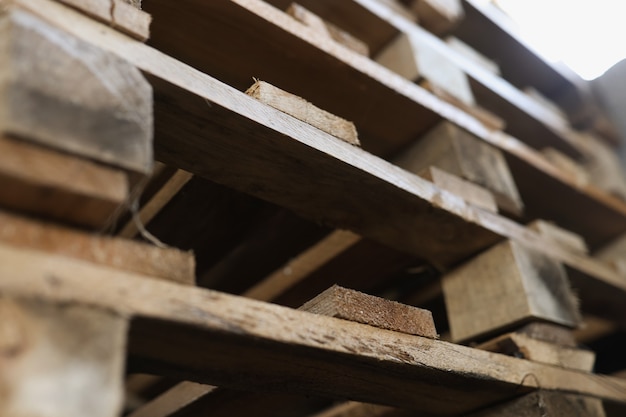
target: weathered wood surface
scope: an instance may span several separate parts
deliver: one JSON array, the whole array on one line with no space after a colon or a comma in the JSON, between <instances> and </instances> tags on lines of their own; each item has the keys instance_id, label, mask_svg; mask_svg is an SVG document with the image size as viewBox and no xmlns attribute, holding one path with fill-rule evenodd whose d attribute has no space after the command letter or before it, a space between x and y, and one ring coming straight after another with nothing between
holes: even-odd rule
<instances>
[{"instance_id":1,"label":"weathered wood surface","mask_svg":"<svg viewBox=\"0 0 626 417\"><path fill-rule=\"evenodd\" d=\"M529 228L538 232L547 239L552 241L569 249L586 255L588 253L588 249L584 239L578 235L568 230L559 227L553 223L542 220L535 220L528 225Z\"/></svg>"},{"instance_id":2,"label":"weathered wood surface","mask_svg":"<svg viewBox=\"0 0 626 417\"><path fill-rule=\"evenodd\" d=\"M89 234L52 224L39 222L0 211L0 242L19 248L23 248L62 256L122 270L137 273L184 284L193 285L195 281L195 265L193 253L183 252L175 248L163 249L150 245L128 240Z\"/></svg>"},{"instance_id":3,"label":"weathered wood surface","mask_svg":"<svg viewBox=\"0 0 626 417\"><path fill-rule=\"evenodd\" d=\"M199 382L264 391L281 391L369 401L449 415L466 412L514 397L537 388L583 394L626 403L626 380L556 368L426 338L374 328L370 326L312 314L217 292L179 285L47 255L2 246L0 250L0 274L4 277L0 284L3 293L18 297L43 297L52 302L76 302L134 317L130 335L130 352L146 370L156 370Z\"/></svg>"},{"instance_id":4,"label":"weathered wood surface","mask_svg":"<svg viewBox=\"0 0 626 417\"><path fill-rule=\"evenodd\" d=\"M250 96L284 113L288 114L329 134L354 145L360 145L355 124L319 108L302 98L289 93L263 81L257 81L245 92Z\"/></svg>"},{"instance_id":5,"label":"weathered wood surface","mask_svg":"<svg viewBox=\"0 0 626 417\"><path fill-rule=\"evenodd\" d=\"M420 26L439 36L449 33L464 17L464 11L460 0L414 0L411 5L411 9L416 13Z\"/></svg>"},{"instance_id":6,"label":"weathered wood surface","mask_svg":"<svg viewBox=\"0 0 626 417\"><path fill-rule=\"evenodd\" d=\"M369 295L335 285L302 305L299 309L308 312L342 319L369 325L383 329L432 338L438 338L432 315L430 311Z\"/></svg>"},{"instance_id":7,"label":"weathered wood surface","mask_svg":"<svg viewBox=\"0 0 626 417\"><path fill-rule=\"evenodd\" d=\"M626 204L592 186L580 186L542 158L538 152L510 136L491 130L458 109L437 99L425 91L366 59L355 54L345 54L343 48L314 36L292 19L263 2L248 0L204 2L186 0L183 7L174 6L170 1L153 0L145 6L154 16L165 15L172 25L154 25L152 42L162 50L242 90L249 86L251 76L256 76L309 100L328 111L355 122L364 149L378 155L391 156L445 117L485 141L504 151L523 198L531 216L550 219L556 213L565 213L563 226L583 235L592 248L626 230ZM348 2L306 2L305 6L324 18L339 16L343 22L359 21L351 26L342 26L371 44L369 38L377 36L372 28L393 28L393 33L387 42L402 29L421 31L413 23L398 19L389 9L373 1L360 0ZM229 39L241 54L231 54L212 43L178 42L179 36L171 36L171 26L200 33L208 39ZM550 134L540 133L543 124L530 121L523 126L535 126L525 140L541 138L537 146L544 148ZM440 40L422 30L422 35L446 48ZM290 3L274 2L285 9ZM294 51L294 55L284 55L286 49ZM258 36L259 32L265 34L262 43ZM541 191L536 188L537 182L542 184ZM211 25L206 25L207 19L213 19ZM334 88L327 88L330 79ZM518 91L529 103L533 102ZM361 26L366 21L372 25ZM216 15L222 19L213 21Z\"/></svg>"},{"instance_id":8,"label":"weathered wood surface","mask_svg":"<svg viewBox=\"0 0 626 417\"><path fill-rule=\"evenodd\" d=\"M124 0L58 0L77 9L121 31L142 41L146 41L149 37L150 31L151 16L138 8L138 6Z\"/></svg>"},{"instance_id":9,"label":"weathered wood surface","mask_svg":"<svg viewBox=\"0 0 626 417\"><path fill-rule=\"evenodd\" d=\"M498 211L497 203L492 193L485 188L436 167L431 166L419 173L420 176L432 182L439 187L459 196L469 203L476 206L495 213Z\"/></svg>"},{"instance_id":10,"label":"weathered wood surface","mask_svg":"<svg viewBox=\"0 0 626 417\"><path fill-rule=\"evenodd\" d=\"M542 417L546 416L555 417L606 417L601 400L582 396L548 392L539 389L539 391L531 393L507 403L489 408L484 411L469 415L468 417Z\"/></svg>"},{"instance_id":11,"label":"weathered wood surface","mask_svg":"<svg viewBox=\"0 0 626 417\"><path fill-rule=\"evenodd\" d=\"M474 210L452 194L439 190L431 184L346 143L333 140L322 132L277 111L147 46L132 40L55 3L43 0L31 0L20 4L34 13L45 11L48 19L102 48L114 52L149 73L157 91L157 110L160 114L157 127L159 152L176 166L283 205L309 217L321 218L337 227L348 227L363 235L424 258L447 263L457 261L487 247L502 237L509 237L539 249L570 267L577 288L584 286L595 290L581 292L592 312L620 321L624 316L622 306L626 284L614 269L547 243L536 234L508 220L483 210ZM619 234L621 219L606 213L604 220L613 220L610 233ZM388 201L393 201L397 216L380 216L381 212L388 213ZM538 180L550 190L549 178L540 175ZM568 207L584 206L579 200ZM374 225L368 221L369 215L376 219ZM507 135L499 138L509 144ZM310 178L316 178L315 184L310 184ZM590 217L591 209L584 214ZM476 121L475 128L482 126Z\"/></svg>"},{"instance_id":12,"label":"weathered wood surface","mask_svg":"<svg viewBox=\"0 0 626 417\"><path fill-rule=\"evenodd\" d=\"M505 354L537 362L554 365L571 369L576 369L587 372L592 372L595 360L595 353L589 350L562 346L540 340L535 339L524 334L516 333L511 333L501 336L477 346L477 348Z\"/></svg>"},{"instance_id":13,"label":"weathered wood surface","mask_svg":"<svg viewBox=\"0 0 626 417\"><path fill-rule=\"evenodd\" d=\"M451 332L453 341L462 341L485 336L536 319L575 328L581 321L577 300L571 288L565 270L558 262L547 257L535 248L527 248L514 242L506 241L477 256L441 278Z\"/></svg>"},{"instance_id":14,"label":"weathered wood surface","mask_svg":"<svg viewBox=\"0 0 626 417\"><path fill-rule=\"evenodd\" d=\"M128 323L124 315L107 308L99 309L72 303L55 303L39 299L11 299L3 292L0 298L0 351L2 359L0 363L0 415L7 417L83 417L87 415L97 417L114 417L119 415L122 401L122 387L125 353L125 343ZM30 261L39 262L36 258Z\"/></svg>"},{"instance_id":15,"label":"weathered wood surface","mask_svg":"<svg viewBox=\"0 0 626 417\"><path fill-rule=\"evenodd\" d=\"M3 63L0 73L0 132L26 138L49 147L144 174L149 172L152 165L152 89L135 67L122 59L49 24L44 11L39 12L41 17L19 10L11 0L5 0L0 17L0 56Z\"/></svg>"},{"instance_id":16,"label":"weathered wood surface","mask_svg":"<svg viewBox=\"0 0 626 417\"><path fill-rule=\"evenodd\" d=\"M129 195L129 187L126 174L121 170L97 164L89 160L58 152L29 142L8 138L0 133L0 205L7 208L92 228L99 229L107 227L121 208L125 205Z\"/></svg>"}]
</instances>

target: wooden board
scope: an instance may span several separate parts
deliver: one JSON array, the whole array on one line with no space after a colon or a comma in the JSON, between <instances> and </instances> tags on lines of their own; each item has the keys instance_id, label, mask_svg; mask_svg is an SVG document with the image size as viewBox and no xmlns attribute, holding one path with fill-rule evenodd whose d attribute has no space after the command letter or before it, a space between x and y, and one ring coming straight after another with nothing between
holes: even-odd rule
<instances>
[{"instance_id":1,"label":"wooden board","mask_svg":"<svg viewBox=\"0 0 626 417\"><path fill-rule=\"evenodd\" d=\"M527 248L511 241L506 241L479 255L443 277L442 283L452 338L455 341L465 341L482 337L499 332L528 321L545 321L575 328L580 323L581 319L576 298L570 287L566 272L560 264L534 249Z\"/></svg>"},{"instance_id":2,"label":"wooden board","mask_svg":"<svg viewBox=\"0 0 626 417\"><path fill-rule=\"evenodd\" d=\"M389 330L432 338L438 338L432 315L430 311L369 295L335 285L302 305L299 309L308 312L347 320Z\"/></svg>"},{"instance_id":3,"label":"wooden board","mask_svg":"<svg viewBox=\"0 0 626 417\"><path fill-rule=\"evenodd\" d=\"M557 417L605 417L603 406L601 401L597 399L581 396L547 392L542 390L526 395L507 403L490 408L484 411L473 414L467 417L542 417L546 416Z\"/></svg>"},{"instance_id":4,"label":"wooden board","mask_svg":"<svg viewBox=\"0 0 626 417\"><path fill-rule=\"evenodd\" d=\"M586 298L603 299L603 303L589 302L589 311L616 320L623 319L623 298L626 285L615 271L589 259L548 244L537 235L515 223L483 210L471 210L458 198L359 149L339 141L330 140L322 132L262 104L229 87L142 44L127 38L55 3L43 0L31 0L20 4L33 12L45 11L48 19L99 46L116 53L150 73L157 93L159 150L179 167L267 199L319 220L321 212L329 224L348 226L366 236L420 257L447 262L456 262L498 241L497 235L516 239L568 265L578 288L594 289L580 293ZM577 219L582 222L594 212L593 227L596 231L610 225L606 232L618 235L623 219L615 211L603 212L604 216L599 216L597 201L583 196L581 200L567 201L568 207L586 208L585 215ZM572 189L555 177L547 177L536 170L537 179L527 171L526 176L545 185L548 192L557 186L558 203L565 203L562 193L572 193ZM486 136L516 150L521 145L505 135L493 132ZM406 216L380 216L378 210L388 214L387 201L394 201L394 210ZM536 163L549 173L550 165L537 159ZM483 127L476 121L469 130L480 132ZM373 225L367 221L369 215L377 221ZM312 177L317 179L316 184L309 184ZM380 218L392 223L380 224ZM365 194L357 195L355 191L363 190ZM583 207L582 201L594 207ZM286 188L294 193L283 193ZM434 236L427 240L421 236Z\"/></svg>"},{"instance_id":5,"label":"wooden board","mask_svg":"<svg viewBox=\"0 0 626 417\"><path fill-rule=\"evenodd\" d=\"M626 381L538 364L427 338L379 329L357 323L321 316L208 290L178 285L47 255L2 247L0 253L1 292L15 296L44 297L52 302L75 301L135 317L130 333L130 352L145 369L182 377L193 381L254 390L290 392L369 401L442 414L459 414L505 400L536 389L538 385L547 390L561 390L626 403Z\"/></svg>"},{"instance_id":6,"label":"wooden board","mask_svg":"<svg viewBox=\"0 0 626 417\"><path fill-rule=\"evenodd\" d=\"M536 231L546 238L571 250L586 254L588 253L588 249L584 239L578 235L568 230L559 227L553 223L544 221L539 219L540 220L535 220L528 225L529 228Z\"/></svg>"},{"instance_id":7,"label":"wooden board","mask_svg":"<svg viewBox=\"0 0 626 417\"><path fill-rule=\"evenodd\" d=\"M96 0L59 0L62 2L82 11L88 15L101 21L139 40L144 41L148 39L150 34L149 28L151 21L151 16L143 11L136 5L124 0L108 0L104 1Z\"/></svg>"},{"instance_id":8,"label":"wooden board","mask_svg":"<svg viewBox=\"0 0 626 417\"><path fill-rule=\"evenodd\" d=\"M87 415L98 417L112 417L120 414L122 402L122 386L125 354L124 350L128 324L124 315L107 309L93 308L77 304L49 303L40 299L10 299L3 293L0 302L0 350L2 357L0 364L0 414L9 417L34 416L65 417L83 417Z\"/></svg>"},{"instance_id":9,"label":"wooden board","mask_svg":"<svg viewBox=\"0 0 626 417\"><path fill-rule=\"evenodd\" d=\"M152 89L135 67L107 52L46 23L46 19L16 9L11 1L3 1L3 12L0 16L0 58L4 64L0 70L0 132L25 138L46 146L144 174L149 173L152 165Z\"/></svg>"},{"instance_id":10,"label":"wooden board","mask_svg":"<svg viewBox=\"0 0 626 417\"><path fill-rule=\"evenodd\" d=\"M193 253L183 252L174 248L163 249L150 245L128 240L97 235L93 235L48 223L42 223L0 211L0 242L18 248L25 248L46 253L54 254L87 262L184 284L191 285L195 284L195 265Z\"/></svg>"},{"instance_id":11,"label":"wooden board","mask_svg":"<svg viewBox=\"0 0 626 417\"><path fill-rule=\"evenodd\" d=\"M304 99L289 93L263 81L256 81L253 85L246 90L246 94L266 104L317 128L348 143L359 146L360 144L356 128L353 123L332 114L315 106Z\"/></svg>"},{"instance_id":12,"label":"wooden board","mask_svg":"<svg viewBox=\"0 0 626 417\"><path fill-rule=\"evenodd\" d=\"M439 36L447 34L463 19L464 15L463 7L460 0L414 0L411 5L411 9L416 13L420 26Z\"/></svg>"},{"instance_id":13,"label":"wooden board","mask_svg":"<svg viewBox=\"0 0 626 417\"><path fill-rule=\"evenodd\" d=\"M492 193L488 190L472 182L463 179L453 174L452 174L433 166L431 166L420 172L420 176L432 182L439 187L462 197L466 202L489 211L496 213L498 209L496 201Z\"/></svg>"},{"instance_id":14,"label":"wooden board","mask_svg":"<svg viewBox=\"0 0 626 417\"><path fill-rule=\"evenodd\" d=\"M102 229L108 226L118 211L125 205L129 195L129 187L126 173L121 170L101 165L85 159L62 153L31 143L20 140L12 139L0 134L0 203L3 207L27 213L96 229Z\"/></svg>"}]
</instances>

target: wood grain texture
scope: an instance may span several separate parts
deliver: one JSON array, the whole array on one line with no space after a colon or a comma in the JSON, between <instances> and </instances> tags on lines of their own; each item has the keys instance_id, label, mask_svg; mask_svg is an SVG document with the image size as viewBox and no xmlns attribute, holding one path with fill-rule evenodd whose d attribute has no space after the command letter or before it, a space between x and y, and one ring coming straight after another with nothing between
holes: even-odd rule
<instances>
[{"instance_id":1,"label":"wood grain texture","mask_svg":"<svg viewBox=\"0 0 626 417\"><path fill-rule=\"evenodd\" d=\"M120 208L125 205L129 195L129 187L126 173L122 170L100 165L86 159L62 153L28 142L9 138L0 133L0 204L6 208L87 227L101 229L108 226Z\"/></svg>"},{"instance_id":2,"label":"wood grain texture","mask_svg":"<svg viewBox=\"0 0 626 417\"><path fill-rule=\"evenodd\" d=\"M0 70L0 132L26 138L46 146L144 174L150 171L152 164L152 92L150 86L135 67L107 52L54 27L41 18L18 9L12 1L6 0L0 20L0 55L4 64Z\"/></svg>"},{"instance_id":3,"label":"wood grain texture","mask_svg":"<svg viewBox=\"0 0 626 417\"><path fill-rule=\"evenodd\" d=\"M150 30L151 16L143 11L138 7L125 0L60 0L60 1L81 11L92 17L97 19L141 41L146 41L150 35Z\"/></svg>"},{"instance_id":4,"label":"wood grain texture","mask_svg":"<svg viewBox=\"0 0 626 417\"><path fill-rule=\"evenodd\" d=\"M0 284L2 293L25 297L43 297L52 302L78 302L135 317L130 334L130 352L146 368L198 382L263 391L293 392L369 401L447 415L463 413L517 396L540 387L549 390L560 390L626 403L626 381L548 366L421 337L392 332L334 318L321 316L208 290L178 285L49 255L41 255L2 246L0 253L0 273L4 277Z\"/></svg>"},{"instance_id":5,"label":"wood grain texture","mask_svg":"<svg viewBox=\"0 0 626 417\"><path fill-rule=\"evenodd\" d=\"M475 183L492 192L500 209L518 216L522 214L524 206L506 161L500 150L481 141L469 133L448 122L444 121L430 131L418 142L407 149L393 161L398 165L414 173L418 173L431 165Z\"/></svg>"},{"instance_id":6,"label":"wood grain texture","mask_svg":"<svg viewBox=\"0 0 626 417\"><path fill-rule=\"evenodd\" d=\"M0 299L0 350L2 357L0 364L0 415L8 417L76 417L88 415L96 417L113 417L119 414L122 400L122 387L127 320L120 314L104 309L92 308L75 304L59 304L30 299L10 299L4 294Z\"/></svg>"},{"instance_id":7,"label":"wood grain texture","mask_svg":"<svg viewBox=\"0 0 626 417\"><path fill-rule=\"evenodd\" d=\"M317 128L348 143L359 146L360 144L356 128L353 123L339 117L319 108L302 98L289 93L263 81L256 81L245 93L266 104Z\"/></svg>"},{"instance_id":8,"label":"wood grain texture","mask_svg":"<svg viewBox=\"0 0 626 417\"><path fill-rule=\"evenodd\" d=\"M444 276L442 283L450 327L453 341L462 341L479 337L501 331L532 319L537 319L576 328L581 319L577 301L571 289L565 270L560 264L534 249L527 248L510 241L495 246Z\"/></svg>"},{"instance_id":9,"label":"wood grain texture","mask_svg":"<svg viewBox=\"0 0 626 417\"><path fill-rule=\"evenodd\" d=\"M383 329L432 338L438 338L432 315L430 311L373 296L335 285L301 306L300 310L369 325Z\"/></svg>"},{"instance_id":10,"label":"wood grain texture","mask_svg":"<svg viewBox=\"0 0 626 417\"><path fill-rule=\"evenodd\" d=\"M439 187L459 196L469 203L473 205L495 213L498 211L497 204L493 195L490 191L476 184L449 173L436 167L432 166L420 172L420 176L432 182Z\"/></svg>"},{"instance_id":11,"label":"wood grain texture","mask_svg":"<svg viewBox=\"0 0 626 417\"><path fill-rule=\"evenodd\" d=\"M43 0L14 0L34 14L45 12L46 18L69 32L125 59L150 74L159 96L158 105L163 111L158 128L161 151L183 168L273 201L314 218L321 212L332 215L324 220L329 224L349 226L364 235L422 257L436 259L437 245L445 256L441 261L464 258L497 240L491 234L514 238L566 264L577 288L585 288L583 304L589 312L616 320L624 319L623 300L626 284L614 270L595 261L548 244L536 234L515 223L483 210L470 210L455 197L359 149L339 141L330 140L317 130L258 102L208 76L55 3ZM469 131L526 154L542 170L525 172L524 177L533 182L531 189L540 181L558 204L567 204L568 210L563 211L575 225L572 229L578 231L585 225L584 236L591 246L606 237L620 233L622 218L619 206L588 188L580 195L554 172L554 177L544 175L553 168L513 139L497 131L486 134L481 123L462 118ZM396 202L395 209L409 217L408 223L402 216L393 217L376 215L377 210L389 211L383 200ZM366 224L366 212L374 213L376 220L398 221L398 225ZM464 238L453 236L456 222L470 226ZM370 190L365 196L350 195L349 200L343 190ZM417 218L424 220L423 231L411 225ZM334 182L341 178L341 186L332 190L324 184ZM304 193L299 193L312 177L318 179ZM445 103L439 103L441 110L459 112ZM401 83L410 92L417 92L419 87ZM318 199L331 207L310 206ZM421 236L431 236L442 240L441 245L432 239L424 240ZM256 1L255 6L274 16ZM489 231L485 236L476 231L483 228ZM412 113L410 120L420 119L416 113ZM509 165L524 163L511 159ZM212 131L211 140L207 140L207 131ZM589 222L590 213L594 213L594 222ZM573 211L572 206L584 211Z\"/></svg>"},{"instance_id":12,"label":"wood grain texture","mask_svg":"<svg viewBox=\"0 0 626 417\"><path fill-rule=\"evenodd\" d=\"M307 26L316 30L319 35L328 37L357 53L365 56L369 56L369 48L367 44L358 39L331 23L325 21L318 16L296 3L292 3L287 10L288 14Z\"/></svg>"},{"instance_id":13,"label":"wood grain texture","mask_svg":"<svg viewBox=\"0 0 626 417\"><path fill-rule=\"evenodd\" d=\"M89 234L52 224L39 222L15 215L0 211L0 241L5 244L20 248L26 248L41 252L54 254L122 270L151 276L157 278L184 284L191 285L195 284L195 265L193 253L183 252L175 248L163 249L150 245L128 240Z\"/></svg>"},{"instance_id":14,"label":"wood grain texture","mask_svg":"<svg viewBox=\"0 0 626 417\"><path fill-rule=\"evenodd\" d=\"M508 403L492 407L484 411L473 414L467 417L541 417L545 416L558 417L605 417L605 413L603 407L602 402L596 399L582 396L547 392L542 390L523 396Z\"/></svg>"},{"instance_id":15,"label":"wood grain texture","mask_svg":"<svg viewBox=\"0 0 626 417\"><path fill-rule=\"evenodd\" d=\"M540 340L535 339L524 334L516 333L509 333L496 338L477 346L477 348L505 354L527 359L532 361L559 366L571 369L576 369L587 372L592 372L595 360L595 353L590 350L561 346Z\"/></svg>"},{"instance_id":16,"label":"wood grain texture","mask_svg":"<svg viewBox=\"0 0 626 417\"><path fill-rule=\"evenodd\" d=\"M605 263L614 267L622 276L626 277L626 234L619 237L600 249L593 254L595 258Z\"/></svg>"}]
</instances>

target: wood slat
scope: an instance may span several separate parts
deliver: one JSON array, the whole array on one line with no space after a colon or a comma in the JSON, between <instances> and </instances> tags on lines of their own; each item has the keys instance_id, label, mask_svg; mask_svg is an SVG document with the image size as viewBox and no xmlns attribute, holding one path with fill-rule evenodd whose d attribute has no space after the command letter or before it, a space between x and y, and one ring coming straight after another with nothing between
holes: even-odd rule
<instances>
[{"instance_id":1,"label":"wood slat","mask_svg":"<svg viewBox=\"0 0 626 417\"><path fill-rule=\"evenodd\" d=\"M255 390L293 392L370 401L442 414L462 413L511 398L540 387L547 390L561 390L626 403L626 381L619 379L556 368L426 338L378 329L369 326L321 316L211 291L178 285L47 255L42 255L3 246L0 250L0 274L5 277L0 284L3 293L24 297L41 297L54 302L78 302L135 317L130 335L130 352L147 368L201 382Z\"/></svg>"}]
</instances>

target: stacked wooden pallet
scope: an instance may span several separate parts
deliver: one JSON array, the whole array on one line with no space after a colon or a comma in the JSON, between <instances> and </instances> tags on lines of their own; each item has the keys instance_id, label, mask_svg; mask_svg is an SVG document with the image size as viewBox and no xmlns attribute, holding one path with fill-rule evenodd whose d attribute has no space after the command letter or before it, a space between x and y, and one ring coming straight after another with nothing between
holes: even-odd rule
<instances>
[{"instance_id":1,"label":"stacked wooden pallet","mask_svg":"<svg viewBox=\"0 0 626 417\"><path fill-rule=\"evenodd\" d=\"M619 371L621 357L594 344L605 336L618 338L626 320L626 205L622 173L611 149L613 139L582 84L540 60L480 4L424 0L402 3L370 0L285 2L280 0L165 1L1 0L0 188L0 416L114 416L123 411L131 416L268 415L380 416L403 415L621 415L626 405L626 379L593 372L594 359L614 361L605 371ZM524 60L534 71L521 71L493 40L504 39L531 57ZM474 40L476 23L492 32Z\"/></svg>"}]
</instances>

